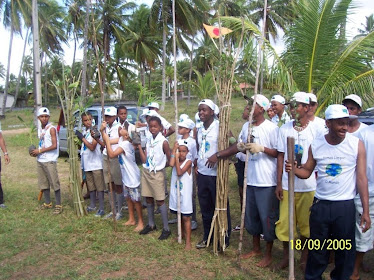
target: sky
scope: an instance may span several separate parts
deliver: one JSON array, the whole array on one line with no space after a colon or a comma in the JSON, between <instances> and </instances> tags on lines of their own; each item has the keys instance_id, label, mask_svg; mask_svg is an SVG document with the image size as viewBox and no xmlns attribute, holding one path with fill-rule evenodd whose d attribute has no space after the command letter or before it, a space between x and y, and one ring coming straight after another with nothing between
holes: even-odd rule
<instances>
[{"instance_id":1,"label":"sky","mask_svg":"<svg viewBox=\"0 0 374 280\"><path fill-rule=\"evenodd\" d=\"M364 17L374 13L374 0L354 0L354 3L357 7L352 15L349 16L347 24L347 36L351 38L357 34L357 29L361 27L361 24L364 24L366 20ZM11 73L18 75L19 68L22 57L23 47L24 41L19 35L15 35L13 40L13 44L11 60ZM4 66L5 69L7 66L7 62L9 43L9 30L5 30L2 24L0 26L0 38L2 38L0 46L0 61ZM70 42L70 46L65 46L63 58L67 64L71 64L72 59L73 55L73 42ZM283 49L283 44L282 40L278 40L278 42L275 47L278 52L281 52ZM83 56L83 50L78 48L76 57L79 61ZM138 0L137 3L144 3L150 6L153 2L153 0ZM26 51L26 55L28 54L32 55L30 47ZM0 80L0 84L4 84L4 80ZM62 3L62 0L58 1Z\"/></svg>"}]
</instances>

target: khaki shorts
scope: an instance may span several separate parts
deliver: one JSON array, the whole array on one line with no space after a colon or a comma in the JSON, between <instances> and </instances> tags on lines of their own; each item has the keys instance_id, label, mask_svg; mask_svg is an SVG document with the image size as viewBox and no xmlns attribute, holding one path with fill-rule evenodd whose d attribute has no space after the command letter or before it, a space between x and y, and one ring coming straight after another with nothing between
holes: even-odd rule
<instances>
[{"instance_id":1,"label":"khaki shorts","mask_svg":"<svg viewBox=\"0 0 374 280\"><path fill-rule=\"evenodd\" d=\"M160 170L155 173L154 171L150 172L149 170L144 168L142 172L141 181L141 193L143 197L153 197L155 200L160 201L165 200L164 174L163 170Z\"/></svg>"},{"instance_id":2,"label":"khaki shorts","mask_svg":"<svg viewBox=\"0 0 374 280\"><path fill-rule=\"evenodd\" d=\"M39 185L40 190L50 189L51 188L55 191L61 190L60 189L60 184L58 175L57 170L57 162L37 162L38 186Z\"/></svg>"},{"instance_id":3,"label":"khaki shorts","mask_svg":"<svg viewBox=\"0 0 374 280\"><path fill-rule=\"evenodd\" d=\"M109 158L110 167L111 175L111 181L116 185L122 186L122 178L119 161L118 157L114 157L116 158ZM105 184L109 184L108 167L108 160L106 155L103 155L103 171Z\"/></svg>"},{"instance_id":4,"label":"khaki shorts","mask_svg":"<svg viewBox=\"0 0 374 280\"><path fill-rule=\"evenodd\" d=\"M308 238L310 237L310 229L309 224L310 208L313 202L315 191L308 192L294 192L294 208L295 206L294 215L294 235L296 238L297 234L296 227L298 228L301 236ZM289 225L288 202L288 191L283 189L283 200L280 201L279 214L279 219L276 223L276 227L275 230L277 238L281 241L289 241Z\"/></svg>"},{"instance_id":5,"label":"khaki shorts","mask_svg":"<svg viewBox=\"0 0 374 280\"><path fill-rule=\"evenodd\" d=\"M102 169L98 170L88 171L85 172L86 176L86 181L87 187L90 192L93 191L103 191L107 188L106 187L104 180L103 171Z\"/></svg>"}]
</instances>

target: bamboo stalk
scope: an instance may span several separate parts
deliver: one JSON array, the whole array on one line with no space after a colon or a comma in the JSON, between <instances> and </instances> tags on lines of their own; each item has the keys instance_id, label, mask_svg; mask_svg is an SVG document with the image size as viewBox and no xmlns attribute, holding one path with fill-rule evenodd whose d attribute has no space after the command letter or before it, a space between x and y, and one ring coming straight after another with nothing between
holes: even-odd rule
<instances>
[{"instance_id":1,"label":"bamboo stalk","mask_svg":"<svg viewBox=\"0 0 374 280\"><path fill-rule=\"evenodd\" d=\"M294 164L293 164L295 156L294 153L295 141L294 137L287 137L287 151L288 161L292 163L292 168L288 175L288 201L289 223L289 273L288 280L295 280L294 271L294 248L293 244L294 236L294 183L295 177Z\"/></svg>"}]
</instances>

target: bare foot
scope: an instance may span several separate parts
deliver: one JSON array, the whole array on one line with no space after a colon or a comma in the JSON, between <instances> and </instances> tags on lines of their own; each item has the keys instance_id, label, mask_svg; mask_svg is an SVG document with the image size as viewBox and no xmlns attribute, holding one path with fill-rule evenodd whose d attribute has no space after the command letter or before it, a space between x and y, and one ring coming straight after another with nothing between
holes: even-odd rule
<instances>
[{"instance_id":1,"label":"bare foot","mask_svg":"<svg viewBox=\"0 0 374 280\"><path fill-rule=\"evenodd\" d=\"M248 259L253 257L262 255L261 251L252 251L254 250L250 251L249 253L245 254L244 254L240 257L243 259Z\"/></svg>"},{"instance_id":2,"label":"bare foot","mask_svg":"<svg viewBox=\"0 0 374 280\"><path fill-rule=\"evenodd\" d=\"M139 232L140 231L144 228L144 224L138 224L136 228L134 230L135 232Z\"/></svg>"},{"instance_id":3,"label":"bare foot","mask_svg":"<svg viewBox=\"0 0 374 280\"><path fill-rule=\"evenodd\" d=\"M282 258L282 260L276 267L276 269L284 269L288 267L289 265L288 258Z\"/></svg>"},{"instance_id":4,"label":"bare foot","mask_svg":"<svg viewBox=\"0 0 374 280\"><path fill-rule=\"evenodd\" d=\"M360 278L360 276L358 275L353 275L348 279L353 280L359 280Z\"/></svg>"},{"instance_id":5,"label":"bare foot","mask_svg":"<svg viewBox=\"0 0 374 280\"><path fill-rule=\"evenodd\" d=\"M136 225L136 222L133 220L129 220L123 225L128 226L132 226Z\"/></svg>"},{"instance_id":6,"label":"bare foot","mask_svg":"<svg viewBox=\"0 0 374 280\"><path fill-rule=\"evenodd\" d=\"M186 250L191 250L192 246L191 248L191 243L187 244L186 242L185 249Z\"/></svg>"},{"instance_id":7,"label":"bare foot","mask_svg":"<svg viewBox=\"0 0 374 280\"><path fill-rule=\"evenodd\" d=\"M306 267L306 263L305 262L301 262L299 265L299 266L303 273L305 273Z\"/></svg>"},{"instance_id":8,"label":"bare foot","mask_svg":"<svg viewBox=\"0 0 374 280\"><path fill-rule=\"evenodd\" d=\"M266 256L258 263L257 264L258 267L263 267L261 268L267 267L272 263L272 259L273 258Z\"/></svg>"}]
</instances>

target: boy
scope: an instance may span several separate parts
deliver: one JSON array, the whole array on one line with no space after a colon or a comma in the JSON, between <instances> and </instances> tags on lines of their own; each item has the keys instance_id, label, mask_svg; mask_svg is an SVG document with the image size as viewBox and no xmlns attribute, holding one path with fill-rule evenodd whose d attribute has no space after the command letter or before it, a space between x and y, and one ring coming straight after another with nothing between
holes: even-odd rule
<instances>
[{"instance_id":1,"label":"boy","mask_svg":"<svg viewBox=\"0 0 374 280\"><path fill-rule=\"evenodd\" d=\"M103 141L98 138L95 140L100 144L103 149L103 166L104 180L107 185L109 190L109 183L108 166L110 163L111 180L113 190L113 194L109 194L109 199L110 203L114 203L113 207L116 213L111 212L104 218L110 218L114 214L117 221L122 218L121 209L124 201L121 170L119 162L118 157L108 159L106 146L104 141ZM108 126L104 127L106 133L109 137L112 150L114 150L118 147L119 135L119 130L120 124L116 121L117 115L117 109L114 107L109 107L105 109L105 121ZM103 132L103 128L101 127L101 132Z\"/></svg>"},{"instance_id":2,"label":"boy","mask_svg":"<svg viewBox=\"0 0 374 280\"><path fill-rule=\"evenodd\" d=\"M346 96L342 102L342 106L343 105L348 109L349 115L354 116L358 116L362 111L362 102L360 97L354 94L349 94L351 95ZM349 119L349 124L347 132L357 137L360 130L368 126L365 124L360 122L357 117L353 117Z\"/></svg>"},{"instance_id":3,"label":"boy","mask_svg":"<svg viewBox=\"0 0 374 280\"><path fill-rule=\"evenodd\" d=\"M0 129L0 147L3 152L6 165L10 163L10 157L9 157L5 143L5 141L2 135L2 131ZM4 199L2 186L1 181L1 161L0 164L0 208L6 208L5 204L4 203Z\"/></svg>"},{"instance_id":4,"label":"boy","mask_svg":"<svg viewBox=\"0 0 374 280\"><path fill-rule=\"evenodd\" d=\"M146 148L146 152L143 151L139 143L138 147L141 159L143 163L143 170L141 179L142 191L142 196L146 198L148 218L148 223L140 233L142 235L147 234L157 229L154 221L154 199L159 207L163 223L163 231L158 240L166 240L171 234L168 224L167 207L166 209L165 201L164 182L165 180L163 171L170 160L170 150L167 139L162 134L163 129L160 118L156 116L153 116L148 119L149 129L152 136L147 139Z\"/></svg>"},{"instance_id":5,"label":"boy","mask_svg":"<svg viewBox=\"0 0 374 280\"><path fill-rule=\"evenodd\" d=\"M81 166L85 173L86 177L86 183L90 198L90 206L86 207L88 212L92 212L96 210L96 195L98 196L99 202L99 208L95 216L100 217L104 216L104 195L105 185L103 171L102 156L100 148L100 145L97 145L97 141L93 138L91 134L92 122L92 115L88 112L84 112L81 116L82 122L85 128L82 135L78 130L76 133L77 137L82 141L81 154Z\"/></svg>"},{"instance_id":6,"label":"boy","mask_svg":"<svg viewBox=\"0 0 374 280\"><path fill-rule=\"evenodd\" d=\"M121 105L122 106L119 106L117 110L118 112L118 118L120 126L120 129L125 128L128 132L129 136L132 137L132 133L135 132L135 125L131 124L128 120L128 116L127 109L126 107Z\"/></svg>"},{"instance_id":7,"label":"boy","mask_svg":"<svg viewBox=\"0 0 374 280\"><path fill-rule=\"evenodd\" d=\"M56 202L55 208L53 214L62 214L61 196L59 179L57 171L57 161L59 154L59 146L56 128L49 122L50 116L50 111L45 107L41 107L38 111L37 116L42 126L38 130L39 144L38 148L31 151L31 156L37 157L38 184L40 189L43 193L45 201L40 208L42 210L52 208L52 203L50 197L50 188L54 189Z\"/></svg>"},{"instance_id":8,"label":"boy","mask_svg":"<svg viewBox=\"0 0 374 280\"><path fill-rule=\"evenodd\" d=\"M288 114L286 113L285 108L285 98L282 96L278 94L276 95L274 95L271 99L271 108L272 108L275 115L274 116L271 120L273 122L279 126L277 127L280 127L287 122L290 121L290 118Z\"/></svg>"}]
</instances>

